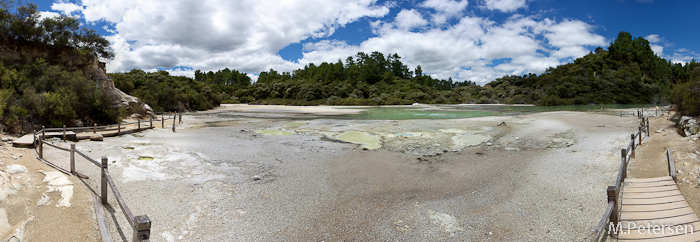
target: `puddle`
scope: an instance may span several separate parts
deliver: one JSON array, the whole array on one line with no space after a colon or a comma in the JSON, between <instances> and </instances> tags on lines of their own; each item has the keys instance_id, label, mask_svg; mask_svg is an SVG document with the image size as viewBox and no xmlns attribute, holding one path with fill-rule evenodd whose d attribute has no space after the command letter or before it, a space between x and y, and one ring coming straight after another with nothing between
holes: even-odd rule
<instances>
[{"instance_id":1,"label":"puddle","mask_svg":"<svg viewBox=\"0 0 700 242\"><path fill-rule=\"evenodd\" d=\"M306 125L306 123L300 122L290 122L283 124L288 127L300 127Z\"/></svg>"},{"instance_id":2,"label":"puddle","mask_svg":"<svg viewBox=\"0 0 700 242\"><path fill-rule=\"evenodd\" d=\"M365 132L359 131L349 131L342 134L337 137L340 140L357 144L360 144L364 147L371 149L377 149L381 147L380 141L377 137Z\"/></svg>"},{"instance_id":3,"label":"puddle","mask_svg":"<svg viewBox=\"0 0 700 242\"><path fill-rule=\"evenodd\" d=\"M144 161L150 161L154 160L154 157L146 156L139 156L139 159L137 160Z\"/></svg>"},{"instance_id":4,"label":"puddle","mask_svg":"<svg viewBox=\"0 0 700 242\"><path fill-rule=\"evenodd\" d=\"M456 135L452 137L452 141L454 142L455 146L455 148L460 148L477 145L487 141L491 139L491 137L486 135L476 134L463 134L459 135Z\"/></svg>"},{"instance_id":5,"label":"puddle","mask_svg":"<svg viewBox=\"0 0 700 242\"><path fill-rule=\"evenodd\" d=\"M290 136L289 135L294 135L294 132L281 130L256 130L255 132L257 133L269 135Z\"/></svg>"}]
</instances>

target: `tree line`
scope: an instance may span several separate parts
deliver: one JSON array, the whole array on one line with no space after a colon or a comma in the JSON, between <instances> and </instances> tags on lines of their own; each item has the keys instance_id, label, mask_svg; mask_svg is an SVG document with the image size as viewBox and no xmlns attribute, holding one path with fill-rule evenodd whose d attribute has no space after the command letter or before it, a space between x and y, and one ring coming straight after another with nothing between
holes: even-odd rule
<instances>
[{"instance_id":1,"label":"tree line","mask_svg":"<svg viewBox=\"0 0 700 242\"><path fill-rule=\"evenodd\" d=\"M693 62L686 65L674 64L654 54L647 40L641 37L633 38L629 33L622 31L606 50L600 47L571 63L549 68L541 75L533 74L504 76L481 86L469 81L456 82L451 79L441 80L424 74L420 65L412 70L402 63L399 54L366 53L361 52L334 63L309 64L291 72L281 72L271 69L260 73L257 82L252 84L246 73L228 69L212 72L195 71L194 81L202 85L210 85L222 103L284 104L303 105L380 105L426 103L442 104L447 103L506 104L569 105L604 104L657 104L671 102L672 87L678 83L684 83L691 78Z\"/></svg>"},{"instance_id":2,"label":"tree line","mask_svg":"<svg viewBox=\"0 0 700 242\"><path fill-rule=\"evenodd\" d=\"M77 19L61 15L57 17L41 19L35 3L17 4L8 0L0 0L0 64L0 131L15 133L29 132L41 125L60 127L64 125L72 126L84 123L90 124L95 122L114 123L126 115L125 110L112 108L114 101L82 73L77 65L68 66L68 62L85 63L96 55L106 58L111 58L113 54L108 41L89 29L81 27Z\"/></svg>"}]
</instances>

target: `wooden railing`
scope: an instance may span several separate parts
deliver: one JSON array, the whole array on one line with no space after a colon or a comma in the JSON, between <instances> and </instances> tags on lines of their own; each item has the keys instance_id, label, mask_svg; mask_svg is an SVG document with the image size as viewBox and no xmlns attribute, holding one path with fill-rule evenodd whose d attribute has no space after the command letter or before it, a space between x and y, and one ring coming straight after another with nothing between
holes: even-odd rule
<instances>
[{"instance_id":1,"label":"wooden railing","mask_svg":"<svg viewBox=\"0 0 700 242\"><path fill-rule=\"evenodd\" d=\"M636 147L642 144L642 140L650 135L648 118L643 115L644 111L637 111L637 117L639 117L639 121L638 130L635 134L631 134L631 140L626 149L621 149L621 161L615 184L607 187L606 191L608 198L608 204L602 217L595 229L591 241L599 242L606 228L606 225L613 224L613 226L618 224L620 216L619 209L621 204L619 203L621 187L624 183L624 180L627 176L627 167L631 159L635 157L635 153ZM615 238L618 234L611 234Z\"/></svg>"},{"instance_id":2,"label":"wooden railing","mask_svg":"<svg viewBox=\"0 0 700 242\"><path fill-rule=\"evenodd\" d=\"M62 147L45 141L46 132L59 131L63 131L63 137L65 141L67 131L79 131L92 129L95 134L98 131L117 131L117 136L129 132L138 132L142 130L154 128L153 121L161 121L163 129L165 126L165 120L169 119L173 120L172 132L175 132L175 123L178 118L182 124L182 114L175 114L165 118L164 114L160 114L162 119L157 120L149 119L149 126L145 127L141 127L141 121L129 123L101 126L70 128L44 128L43 126L41 131L34 132L34 138L40 160L52 167L67 174L71 174L84 178L89 178L77 172L75 168L75 155L76 153L101 169L101 191L100 196L94 195L94 205L102 242L109 242L113 241L107 225L104 213L103 206L108 203L108 185L112 191L119 206L133 230L133 242L148 242L150 238L151 219L146 215L134 216L119 192L108 170L108 161L107 157L101 157L100 162L90 157L83 152L77 149L75 143L70 144L70 148ZM70 152L70 170L67 170L44 159L43 145L55 148L59 150ZM122 133L122 125L126 126L136 124L138 128L130 130L126 129Z\"/></svg>"},{"instance_id":3,"label":"wooden railing","mask_svg":"<svg viewBox=\"0 0 700 242\"><path fill-rule=\"evenodd\" d=\"M677 172L675 166L675 164L672 152L670 148L668 148L666 153L667 157L668 164L669 170L669 174L675 182L677 179Z\"/></svg>"}]
</instances>

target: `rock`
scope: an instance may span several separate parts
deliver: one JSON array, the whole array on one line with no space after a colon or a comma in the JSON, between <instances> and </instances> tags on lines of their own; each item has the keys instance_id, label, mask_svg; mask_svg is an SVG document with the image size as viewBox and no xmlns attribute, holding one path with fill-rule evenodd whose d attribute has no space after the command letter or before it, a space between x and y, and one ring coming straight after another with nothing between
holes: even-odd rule
<instances>
[{"instance_id":1,"label":"rock","mask_svg":"<svg viewBox=\"0 0 700 242\"><path fill-rule=\"evenodd\" d=\"M494 145L492 144L494 143L488 143L485 145L490 146Z\"/></svg>"},{"instance_id":2,"label":"rock","mask_svg":"<svg viewBox=\"0 0 700 242\"><path fill-rule=\"evenodd\" d=\"M90 138L91 141L103 141L103 136L99 133L93 133Z\"/></svg>"},{"instance_id":3,"label":"rock","mask_svg":"<svg viewBox=\"0 0 700 242\"><path fill-rule=\"evenodd\" d=\"M14 141L14 138L8 137L4 137L6 138L2 138L3 143L4 142L7 142Z\"/></svg>"},{"instance_id":4,"label":"rock","mask_svg":"<svg viewBox=\"0 0 700 242\"><path fill-rule=\"evenodd\" d=\"M11 174L24 173L28 172L28 169L25 167L21 165L16 164L12 164L5 167L7 168L7 172Z\"/></svg>"},{"instance_id":5,"label":"rock","mask_svg":"<svg viewBox=\"0 0 700 242\"><path fill-rule=\"evenodd\" d=\"M252 180L257 181L261 180L262 178L260 176L256 175L252 177Z\"/></svg>"},{"instance_id":6,"label":"rock","mask_svg":"<svg viewBox=\"0 0 700 242\"><path fill-rule=\"evenodd\" d=\"M80 120L76 119L72 121L73 125L73 126L78 127L83 127L84 125L84 123Z\"/></svg>"},{"instance_id":7,"label":"rock","mask_svg":"<svg viewBox=\"0 0 700 242\"><path fill-rule=\"evenodd\" d=\"M700 126L697 121L693 117L687 116L682 116L680 120L677 125L678 131L682 136L687 137L697 134L700 132Z\"/></svg>"}]
</instances>

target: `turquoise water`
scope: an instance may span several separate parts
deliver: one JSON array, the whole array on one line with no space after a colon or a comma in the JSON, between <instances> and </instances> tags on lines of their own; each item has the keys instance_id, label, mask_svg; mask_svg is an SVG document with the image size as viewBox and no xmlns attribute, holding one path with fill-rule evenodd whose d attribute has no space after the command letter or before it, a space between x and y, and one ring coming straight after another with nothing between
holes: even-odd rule
<instances>
[{"instance_id":1,"label":"turquoise water","mask_svg":"<svg viewBox=\"0 0 700 242\"><path fill-rule=\"evenodd\" d=\"M408 107L404 106L400 107L380 107L358 108L365 110L360 114L346 115L334 117L340 119L357 119L380 120L395 120L418 119L453 119L477 117L489 116L512 115L525 113L559 111L597 111L608 112L611 114L619 114L619 112L609 111L609 109L624 109L647 108L651 105L629 105L610 104L606 105L582 105L560 106L511 106L489 105L433 105L426 107Z\"/></svg>"}]
</instances>

